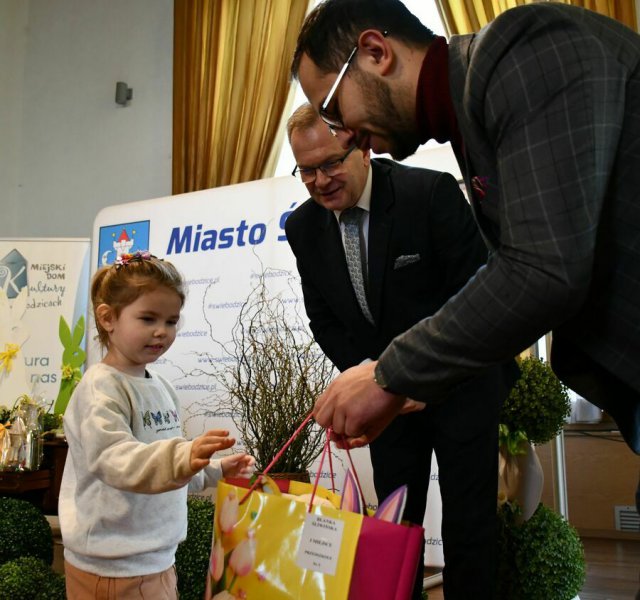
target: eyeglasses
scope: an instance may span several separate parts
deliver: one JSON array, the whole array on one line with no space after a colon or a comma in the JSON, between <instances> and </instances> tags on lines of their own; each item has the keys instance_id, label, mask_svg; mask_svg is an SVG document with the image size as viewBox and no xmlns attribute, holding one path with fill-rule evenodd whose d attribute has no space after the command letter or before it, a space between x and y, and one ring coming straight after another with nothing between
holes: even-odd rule
<instances>
[{"instance_id":1,"label":"eyeglasses","mask_svg":"<svg viewBox=\"0 0 640 600\"><path fill-rule=\"evenodd\" d=\"M303 183L307 184L315 181L318 168L326 177L334 177L345 171L343 163L356 148L356 145L350 147L343 157L330 161L316 167L301 167L297 166L292 170L292 175L298 177Z\"/></svg>"},{"instance_id":2,"label":"eyeglasses","mask_svg":"<svg viewBox=\"0 0 640 600\"><path fill-rule=\"evenodd\" d=\"M321 105L318 112L323 121L327 124L333 133L336 130L341 130L345 128L342 118L338 113L331 114L327 109L333 98L342 80L358 49L357 43L352 50L343 66L339 72L337 77L327 96ZM382 32L383 37L388 37L388 31L386 30Z\"/></svg>"},{"instance_id":3,"label":"eyeglasses","mask_svg":"<svg viewBox=\"0 0 640 600\"><path fill-rule=\"evenodd\" d=\"M329 126L332 131L335 129L344 129L344 125L341 116L329 113L327 109L345 74L355 55L359 45L355 45L350 54L340 71L334 83L319 110L319 114L323 121Z\"/></svg>"}]
</instances>

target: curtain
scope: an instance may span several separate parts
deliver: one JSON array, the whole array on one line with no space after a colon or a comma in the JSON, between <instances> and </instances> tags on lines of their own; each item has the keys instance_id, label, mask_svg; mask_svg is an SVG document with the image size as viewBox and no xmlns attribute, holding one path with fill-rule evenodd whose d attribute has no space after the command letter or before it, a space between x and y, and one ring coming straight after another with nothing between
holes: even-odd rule
<instances>
[{"instance_id":1,"label":"curtain","mask_svg":"<svg viewBox=\"0 0 640 600\"><path fill-rule=\"evenodd\" d=\"M173 190L175 194L253 180L272 175L279 150L275 143L285 109L291 97L289 69L298 34L308 8L308 0L174 0L174 35L173 150Z\"/></svg>"},{"instance_id":2,"label":"curtain","mask_svg":"<svg viewBox=\"0 0 640 600\"><path fill-rule=\"evenodd\" d=\"M507 9L521 5L534 3L541 0L436 0L437 5L448 35L469 33L477 31ZM635 8L635 2L631 0L553 0L562 3L583 7L618 20L637 32L637 24Z\"/></svg>"}]
</instances>

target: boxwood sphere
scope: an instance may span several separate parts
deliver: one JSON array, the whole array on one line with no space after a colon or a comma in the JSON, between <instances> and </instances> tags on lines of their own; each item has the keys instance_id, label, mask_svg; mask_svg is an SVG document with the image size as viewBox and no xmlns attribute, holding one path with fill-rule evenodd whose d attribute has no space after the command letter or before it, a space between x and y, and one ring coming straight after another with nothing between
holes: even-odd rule
<instances>
[{"instance_id":1,"label":"boxwood sphere","mask_svg":"<svg viewBox=\"0 0 640 600\"><path fill-rule=\"evenodd\" d=\"M56 572L47 564L41 560L32 556L25 556L5 563L0 566L0 598L15 600L64 600L66 597L64 577Z\"/></svg>"},{"instance_id":2,"label":"boxwood sphere","mask_svg":"<svg viewBox=\"0 0 640 600\"><path fill-rule=\"evenodd\" d=\"M500 534L499 539L499 559L497 600L535 600L550 598L557 600L571 600L579 593L585 580L586 570L583 546L575 528L557 513L541 504L530 519L521 524L517 523L517 511L508 502L499 511Z\"/></svg>"},{"instance_id":3,"label":"boxwood sphere","mask_svg":"<svg viewBox=\"0 0 640 600\"><path fill-rule=\"evenodd\" d=\"M520 361L521 376L512 389L501 410L500 422L508 426L510 432L524 431L529 441L535 444L543 444L554 438L561 430L571 410L571 405L566 386L559 380L549 365L540 359L531 357Z\"/></svg>"},{"instance_id":4,"label":"boxwood sphere","mask_svg":"<svg viewBox=\"0 0 640 600\"><path fill-rule=\"evenodd\" d=\"M53 562L53 538L51 528L47 520L41 511L26 500L4 497L0 497L0 564L24 556L31 556L39 558L49 565Z\"/></svg>"},{"instance_id":5,"label":"boxwood sphere","mask_svg":"<svg viewBox=\"0 0 640 600\"><path fill-rule=\"evenodd\" d=\"M189 496L187 501L188 509L188 527L186 539L178 546L175 563L178 581L178 589L181 600L201 600L204 594L206 582L206 576L210 557L213 529L214 504L206 497Z\"/></svg>"}]
</instances>

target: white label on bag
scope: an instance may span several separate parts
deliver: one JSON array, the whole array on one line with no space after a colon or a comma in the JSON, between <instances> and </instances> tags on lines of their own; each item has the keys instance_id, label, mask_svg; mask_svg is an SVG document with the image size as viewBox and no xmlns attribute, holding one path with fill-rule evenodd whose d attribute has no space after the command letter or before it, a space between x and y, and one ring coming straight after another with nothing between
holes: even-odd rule
<instances>
[{"instance_id":1,"label":"white label on bag","mask_svg":"<svg viewBox=\"0 0 640 600\"><path fill-rule=\"evenodd\" d=\"M330 575L335 575L343 535L344 521L319 514L307 514L302 532L296 560L297 565L303 568L321 572Z\"/></svg>"}]
</instances>

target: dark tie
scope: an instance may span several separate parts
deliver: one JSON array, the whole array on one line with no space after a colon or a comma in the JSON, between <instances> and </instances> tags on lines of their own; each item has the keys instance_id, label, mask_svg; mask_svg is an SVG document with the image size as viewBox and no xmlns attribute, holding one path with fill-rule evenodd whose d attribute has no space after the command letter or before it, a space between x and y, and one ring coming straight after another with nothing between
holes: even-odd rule
<instances>
[{"instance_id":1,"label":"dark tie","mask_svg":"<svg viewBox=\"0 0 640 600\"><path fill-rule=\"evenodd\" d=\"M344 227L344 243L346 260L350 277L355 294L361 309L364 315L371 324L374 324L374 320L369 308L366 297L365 280L364 275L366 272L366 258L364 250L364 241L361 235L361 220L364 212L361 208L356 206L341 213L340 219Z\"/></svg>"}]
</instances>

